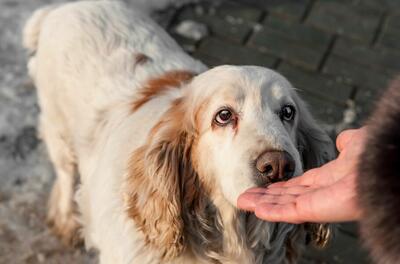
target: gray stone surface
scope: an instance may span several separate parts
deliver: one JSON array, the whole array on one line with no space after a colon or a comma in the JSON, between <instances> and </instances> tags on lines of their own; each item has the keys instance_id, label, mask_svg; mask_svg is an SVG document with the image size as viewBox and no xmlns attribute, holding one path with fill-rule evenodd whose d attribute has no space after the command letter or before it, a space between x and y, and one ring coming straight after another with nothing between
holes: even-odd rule
<instances>
[{"instance_id":1,"label":"gray stone surface","mask_svg":"<svg viewBox=\"0 0 400 264\"><path fill-rule=\"evenodd\" d=\"M200 44L194 55L210 57L214 59L218 60L219 64L230 64L255 65L267 67L271 68L277 62L277 58L250 48L245 47L214 38L205 38Z\"/></svg>"},{"instance_id":2,"label":"gray stone surface","mask_svg":"<svg viewBox=\"0 0 400 264\"><path fill-rule=\"evenodd\" d=\"M290 35L283 32L278 32L267 27L264 27L252 36L248 45L262 52L272 55L276 55L281 58L299 66L299 67L306 68L312 70L316 70L318 67L323 57L325 50L329 46L322 47L320 46L314 47L303 45L290 37Z\"/></svg>"},{"instance_id":3,"label":"gray stone surface","mask_svg":"<svg viewBox=\"0 0 400 264\"><path fill-rule=\"evenodd\" d=\"M367 42L372 40L378 27L381 14L379 10L372 8L361 6L354 7L353 5L339 3L336 1L318 1L314 6L307 20L307 23L327 31L333 31L338 34L342 35L362 41Z\"/></svg>"}]
</instances>

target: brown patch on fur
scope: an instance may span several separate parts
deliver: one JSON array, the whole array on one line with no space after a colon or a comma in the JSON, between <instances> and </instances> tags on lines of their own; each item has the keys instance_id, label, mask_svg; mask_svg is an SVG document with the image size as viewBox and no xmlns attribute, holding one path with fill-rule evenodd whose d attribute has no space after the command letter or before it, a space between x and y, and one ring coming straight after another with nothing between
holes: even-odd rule
<instances>
[{"instance_id":1,"label":"brown patch on fur","mask_svg":"<svg viewBox=\"0 0 400 264\"><path fill-rule=\"evenodd\" d=\"M316 247L321 249L326 247L330 241L332 237L332 228L330 224L314 223L308 223L304 225L307 232L307 242L309 242Z\"/></svg>"},{"instance_id":2,"label":"brown patch on fur","mask_svg":"<svg viewBox=\"0 0 400 264\"><path fill-rule=\"evenodd\" d=\"M182 125L184 114L182 100L176 100L157 125L152 130L146 143L132 154L129 164L126 186L128 191L127 196L128 215L133 219L145 236L146 243L156 250L164 261L172 259L181 254L185 248L184 221L182 217L184 210L191 210L194 201L200 200L197 192L199 187L197 174L192 167L191 156L194 137L188 134Z\"/></svg>"},{"instance_id":3,"label":"brown patch on fur","mask_svg":"<svg viewBox=\"0 0 400 264\"><path fill-rule=\"evenodd\" d=\"M149 80L144 86L140 93L139 98L132 103L132 111L134 112L157 95L163 92L167 89L178 88L183 84L191 80L195 75L193 72L186 71L180 70L170 71L165 73L159 77Z\"/></svg>"},{"instance_id":4,"label":"brown patch on fur","mask_svg":"<svg viewBox=\"0 0 400 264\"><path fill-rule=\"evenodd\" d=\"M160 254L161 260L166 261L176 258L187 248L195 255L212 263L218 263L220 256L224 254L223 245L223 229L219 211L210 199L210 193L214 186L209 186L209 182L202 182L196 168L198 160L195 154L197 143L197 137L184 105L183 99L177 99L150 132L146 143L132 154L129 164L129 173L126 184L126 202L128 215L132 218L143 233L147 244ZM203 179L210 179L210 176L203 175Z\"/></svg>"}]
</instances>

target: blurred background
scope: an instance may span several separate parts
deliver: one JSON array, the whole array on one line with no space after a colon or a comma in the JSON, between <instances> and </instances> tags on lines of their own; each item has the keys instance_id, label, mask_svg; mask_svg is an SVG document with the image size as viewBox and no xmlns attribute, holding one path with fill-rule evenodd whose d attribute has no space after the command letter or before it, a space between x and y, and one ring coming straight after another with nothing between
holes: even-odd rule
<instances>
[{"instance_id":1,"label":"blurred background","mask_svg":"<svg viewBox=\"0 0 400 264\"><path fill-rule=\"evenodd\" d=\"M333 138L343 129L361 126L366 119L379 95L400 69L400 0L394 0L231 0L205 1L197 2L189 1L125 0L130 5L137 1L144 5L148 2L156 3L160 9L152 15L182 46L185 50L211 67L222 64L250 64L273 68L288 78L299 90L300 95L307 101L313 114ZM45 224L46 201L54 176L44 146L37 136L36 122L38 111L35 90L26 73L27 56L21 45L21 28L34 9L49 3L65 2L58 0L0 0L0 263L96 263L96 252L65 248L50 233ZM339 225L335 240L324 250L308 248L300 263L369 263L367 255L358 242L356 223L344 223Z\"/></svg>"}]
</instances>

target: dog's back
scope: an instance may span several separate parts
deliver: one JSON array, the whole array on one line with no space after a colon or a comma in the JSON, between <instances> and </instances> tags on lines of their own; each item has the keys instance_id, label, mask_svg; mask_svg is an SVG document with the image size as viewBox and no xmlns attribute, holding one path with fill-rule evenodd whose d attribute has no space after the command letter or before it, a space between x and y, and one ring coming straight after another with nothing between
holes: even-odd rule
<instances>
[{"instance_id":1,"label":"dog's back","mask_svg":"<svg viewBox=\"0 0 400 264\"><path fill-rule=\"evenodd\" d=\"M24 34L24 43L33 55L29 63L29 71L39 90L39 99L43 108L49 103L56 103L58 108L65 106L69 109L59 109L64 112L74 109L75 114L68 113L68 116L74 116L73 120L68 120L69 126L79 127L83 124L72 124L81 118L83 114L91 114L93 108L100 109L135 96L135 90L143 84L149 77L161 74L167 70L185 68L196 69L201 72L206 68L185 54L181 49L163 30L144 14L139 11L128 12L126 7L117 1L85 1L57 6L46 7L36 12L28 22ZM49 98L48 93L53 98L52 102L46 102L45 98ZM61 100L63 104L58 104L54 100Z\"/></svg>"},{"instance_id":2,"label":"dog's back","mask_svg":"<svg viewBox=\"0 0 400 264\"><path fill-rule=\"evenodd\" d=\"M151 78L172 70L190 69L194 72L202 72L207 68L183 52L179 46L158 26L141 11L130 11L119 1L84 1L61 5L49 6L36 11L26 24L24 31L24 44L31 56L28 64L29 72L37 87L40 109L40 132L46 146L57 175L49 202L48 220L56 233L68 244L74 243L79 227L74 203L75 175L79 172L82 184L77 198L85 227L83 231L88 248L92 245L108 249L109 255L102 249L101 260L106 263L126 263L126 259L131 259L126 252L141 262L141 239L135 240L133 224L120 218L123 210L118 191L125 164L121 160L121 150L126 157L131 150L126 145L134 146L132 140L140 141L140 137L146 133L152 122L143 122L140 131L118 127L122 122L129 125L141 118L135 117L129 122L120 119L132 112L131 102L136 99L140 88ZM120 140L117 144L108 142L110 134ZM111 166L103 160L120 160ZM157 113L147 118L154 118L162 109L158 106ZM121 239L125 240L124 245L115 246ZM105 124L106 120L112 120L113 124ZM113 115L118 118L107 118Z\"/></svg>"},{"instance_id":3,"label":"dog's back","mask_svg":"<svg viewBox=\"0 0 400 264\"><path fill-rule=\"evenodd\" d=\"M84 1L61 5L48 6L36 11L27 23L24 32L24 46L32 53L28 64L29 72L38 90L38 94L41 111L40 122L41 135L46 139L46 130L57 130L68 143L76 146L73 155L78 157L89 155L86 151L79 148L83 144L75 144L74 141L81 141L91 137L93 130L93 124L98 122L100 116L104 116L108 109L134 100L140 88L150 79L171 70L190 69L194 72L203 72L206 67L183 52L181 48L157 25L144 13L139 10L128 10L123 3L116 1Z\"/></svg>"}]
</instances>

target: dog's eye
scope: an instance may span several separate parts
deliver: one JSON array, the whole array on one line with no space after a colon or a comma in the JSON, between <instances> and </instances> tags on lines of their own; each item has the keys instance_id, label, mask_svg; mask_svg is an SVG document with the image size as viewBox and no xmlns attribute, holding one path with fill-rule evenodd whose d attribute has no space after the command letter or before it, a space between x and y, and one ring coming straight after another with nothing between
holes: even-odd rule
<instances>
[{"instance_id":1,"label":"dog's eye","mask_svg":"<svg viewBox=\"0 0 400 264\"><path fill-rule=\"evenodd\" d=\"M221 126L224 126L228 124L232 121L233 117L232 111L228 109L222 109L224 110L220 110L216 115L214 120L215 122L216 123Z\"/></svg>"},{"instance_id":2,"label":"dog's eye","mask_svg":"<svg viewBox=\"0 0 400 264\"><path fill-rule=\"evenodd\" d=\"M281 120L290 121L294 119L295 113L295 108L291 105L286 105L281 109L280 116Z\"/></svg>"}]
</instances>

